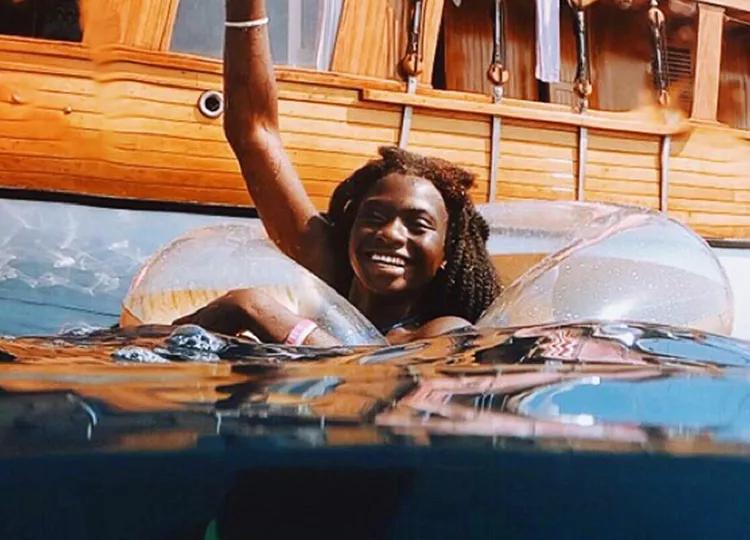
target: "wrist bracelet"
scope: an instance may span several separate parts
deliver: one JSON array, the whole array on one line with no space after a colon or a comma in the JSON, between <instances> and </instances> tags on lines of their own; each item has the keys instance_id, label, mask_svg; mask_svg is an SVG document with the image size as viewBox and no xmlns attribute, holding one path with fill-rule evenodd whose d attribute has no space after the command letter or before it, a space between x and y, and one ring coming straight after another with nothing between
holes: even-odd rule
<instances>
[{"instance_id":1,"label":"wrist bracelet","mask_svg":"<svg viewBox=\"0 0 750 540\"><path fill-rule=\"evenodd\" d=\"M297 346L302 345L312 332L318 328L318 325L310 319L304 319L300 321L292 328L283 343L287 345Z\"/></svg>"},{"instance_id":2,"label":"wrist bracelet","mask_svg":"<svg viewBox=\"0 0 750 540\"><path fill-rule=\"evenodd\" d=\"M243 21L227 21L224 23L226 28L234 28L245 29L259 26L263 26L269 22L269 17L263 17L265 18Z\"/></svg>"}]
</instances>

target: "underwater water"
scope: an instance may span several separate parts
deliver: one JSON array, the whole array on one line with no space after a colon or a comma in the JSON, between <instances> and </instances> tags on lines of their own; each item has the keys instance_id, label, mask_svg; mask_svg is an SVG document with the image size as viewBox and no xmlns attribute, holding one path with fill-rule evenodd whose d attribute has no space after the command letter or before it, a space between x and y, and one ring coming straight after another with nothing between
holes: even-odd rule
<instances>
[{"instance_id":1,"label":"underwater water","mask_svg":"<svg viewBox=\"0 0 750 540\"><path fill-rule=\"evenodd\" d=\"M442 337L389 347L340 347L329 349L261 344L243 338L217 335L191 325L176 327L154 325L127 329L77 330L51 337L0 338L0 385L7 424L14 401L23 402L30 393L36 394L40 405L49 399L68 403L34 416L37 429L47 423L54 433L75 419L80 426L53 448L25 445L23 429L14 437L5 437L0 455L26 455L37 451L116 450L123 434L145 432L143 449L170 449L190 448L201 437L283 425L304 436L289 442L317 446L336 445L338 428L346 426L344 444L422 444L439 434L528 438L556 441L572 448L607 448L610 443L621 449L672 452L747 454L750 450L750 344L714 335L654 325L584 323L494 330L462 330ZM153 418L170 417L166 432L180 431L181 436L168 441L157 438L158 422L121 423L122 416ZM28 410L21 407L11 425L25 424ZM135 438L123 448L138 449Z\"/></svg>"},{"instance_id":2,"label":"underwater water","mask_svg":"<svg viewBox=\"0 0 750 540\"><path fill-rule=\"evenodd\" d=\"M744 508L750 479L750 344L727 338L654 325L593 323L497 330L468 330L433 339L383 348L341 347L327 350L257 344L244 339L211 334L195 326L147 326L126 330L79 331L52 337L24 337L0 339L0 480L16 497L0 511L6 530L32 537L49 536L51 523L59 528L55 537L122 538L199 538L210 521L223 532L221 538L242 538L261 530L297 534L312 527L332 537L414 538L427 536L489 538L510 530L514 538L631 537L678 531L693 539L717 529L733 537L745 528ZM609 531L614 510L648 515ZM721 518L697 511L721 500ZM46 521L30 523L30 515L51 504ZM578 505L592 508L596 515L580 519ZM680 511L695 507L696 512L677 520ZM584 488L570 502L557 499Z\"/></svg>"},{"instance_id":3,"label":"underwater water","mask_svg":"<svg viewBox=\"0 0 750 540\"><path fill-rule=\"evenodd\" d=\"M255 344L245 339L211 334L196 327L147 326L110 330L131 277L154 249L187 229L227 219L157 213L149 217L130 212L0 200L0 428L0 482L4 495L0 509L0 529L8 538L109 538L200 539L209 528L221 537L442 538L739 538L746 536L750 476L750 343L716 335L665 326L630 323L583 323L503 329L466 330L438 338L390 347L341 347L327 350Z\"/></svg>"}]
</instances>

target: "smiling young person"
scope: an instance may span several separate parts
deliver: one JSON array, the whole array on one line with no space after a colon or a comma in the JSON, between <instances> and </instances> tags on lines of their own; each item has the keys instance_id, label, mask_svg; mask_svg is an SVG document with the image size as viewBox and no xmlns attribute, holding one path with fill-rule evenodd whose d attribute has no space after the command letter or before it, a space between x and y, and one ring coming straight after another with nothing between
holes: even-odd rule
<instances>
[{"instance_id":1,"label":"smiling young person","mask_svg":"<svg viewBox=\"0 0 750 540\"><path fill-rule=\"evenodd\" d=\"M394 147L380 148L381 158L367 163L336 188L327 214L320 214L313 206L282 145L278 125L277 93L268 41L264 0L228 0L224 68L226 102L225 133L238 159L249 190L269 236L283 252L333 286L378 327L392 343L436 335L473 323L501 291L485 246L489 228L466 195L474 180L473 175L443 160L419 156ZM175 323L194 323L227 334L249 329L264 340L297 344L332 346L336 341L311 323L284 308L262 291L247 289L230 293Z\"/></svg>"}]
</instances>

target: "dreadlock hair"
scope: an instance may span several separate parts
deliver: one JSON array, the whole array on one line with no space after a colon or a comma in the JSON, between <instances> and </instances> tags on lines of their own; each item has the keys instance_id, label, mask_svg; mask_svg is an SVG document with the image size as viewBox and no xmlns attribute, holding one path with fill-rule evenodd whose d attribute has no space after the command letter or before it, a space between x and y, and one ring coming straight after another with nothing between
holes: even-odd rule
<instances>
[{"instance_id":1,"label":"dreadlock hair","mask_svg":"<svg viewBox=\"0 0 750 540\"><path fill-rule=\"evenodd\" d=\"M332 226L334 251L340 259L337 265L341 273L336 279L336 287L342 294L347 295L353 276L353 271L348 256L349 237L361 202L377 181L394 172L430 180L442 195L449 217L445 248L445 268L439 271L433 280L431 293L427 296L433 304L425 307L431 317L455 315L474 322L499 294L500 289L494 267L485 248L489 233L488 224L477 211L466 193L475 183L474 175L442 159L421 156L396 147L380 147L379 152L381 159L372 160L356 171L336 188L331 199L327 216Z\"/></svg>"}]
</instances>

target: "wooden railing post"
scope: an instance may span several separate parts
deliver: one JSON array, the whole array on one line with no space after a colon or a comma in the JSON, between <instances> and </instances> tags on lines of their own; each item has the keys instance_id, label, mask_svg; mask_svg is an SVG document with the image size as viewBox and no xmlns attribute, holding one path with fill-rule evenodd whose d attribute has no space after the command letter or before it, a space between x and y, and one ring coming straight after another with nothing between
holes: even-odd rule
<instances>
[{"instance_id":1,"label":"wooden railing post","mask_svg":"<svg viewBox=\"0 0 750 540\"><path fill-rule=\"evenodd\" d=\"M179 2L180 0L81 0L83 28L83 43L93 47L118 44L127 45L150 50L168 50Z\"/></svg>"},{"instance_id":2,"label":"wooden railing post","mask_svg":"<svg viewBox=\"0 0 750 540\"><path fill-rule=\"evenodd\" d=\"M707 122L716 122L717 115L722 49L722 44L725 8L701 2L698 6L699 10L698 35L695 66L693 99L691 119Z\"/></svg>"},{"instance_id":3,"label":"wooden railing post","mask_svg":"<svg viewBox=\"0 0 750 540\"><path fill-rule=\"evenodd\" d=\"M438 39L442 20L444 0L427 0L425 3L423 19L422 44L422 72L420 75L420 81L422 84L431 85Z\"/></svg>"},{"instance_id":4,"label":"wooden railing post","mask_svg":"<svg viewBox=\"0 0 750 540\"><path fill-rule=\"evenodd\" d=\"M411 2L407 0L392 2L385 0L344 0L339 28L331 65L331 71L398 80L402 78L398 68L404 54L408 31L408 24ZM424 0L420 49L421 53L421 72L418 77L419 84L431 85L435 56L443 9L444 0Z\"/></svg>"}]
</instances>

